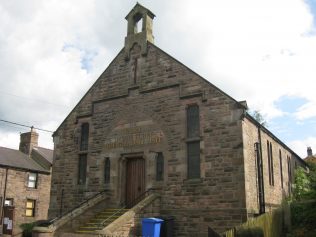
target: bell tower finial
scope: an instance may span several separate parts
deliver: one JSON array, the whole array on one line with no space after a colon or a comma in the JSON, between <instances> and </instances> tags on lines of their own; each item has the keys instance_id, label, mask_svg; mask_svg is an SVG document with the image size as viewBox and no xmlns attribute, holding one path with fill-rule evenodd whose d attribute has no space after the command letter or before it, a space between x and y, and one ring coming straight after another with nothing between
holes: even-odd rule
<instances>
[{"instance_id":1,"label":"bell tower finial","mask_svg":"<svg viewBox=\"0 0 316 237\"><path fill-rule=\"evenodd\" d=\"M128 22L127 32L127 36L125 38L125 50L126 58L129 59L130 51L134 44L136 43L140 45L142 54L145 55L147 54L147 41L154 43L154 38L152 33L153 19L156 16L152 12L138 3L134 7L125 18ZM141 26L138 24L141 23Z\"/></svg>"}]
</instances>

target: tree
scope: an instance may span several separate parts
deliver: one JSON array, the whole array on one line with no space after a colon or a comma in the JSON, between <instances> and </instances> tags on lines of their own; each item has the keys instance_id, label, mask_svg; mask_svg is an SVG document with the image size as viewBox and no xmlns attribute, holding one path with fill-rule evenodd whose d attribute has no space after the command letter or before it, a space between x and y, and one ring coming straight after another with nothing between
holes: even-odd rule
<instances>
[{"instance_id":1,"label":"tree","mask_svg":"<svg viewBox=\"0 0 316 237\"><path fill-rule=\"evenodd\" d=\"M263 116L259 110L253 110L255 111L251 112L251 116L253 116L255 120L261 124L263 126L267 126L267 123Z\"/></svg>"},{"instance_id":2,"label":"tree","mask_svg":"<svg viewBox=\"0 0 316 237\"><path fill-rule=\"evenodd\" d=\"M295 176L294 185L293 196L295 200L301 200L305 197L310 193L310 180L305 170L301 167L300 167L295 170Z\"/></svg>"},{"instance_id":3,"label":"tree","mask_svg":"<svg viewBox=\"0 0 316 237\"><path fill-rule=\"evenodd\" d=\"M311 162L307 162L309 168L309 172L308 173L301 167L298 168L295 172L294 188L293 192L293 196L295 200L310 199L315 199L316 197L316 164Z\"/></svg>"}]
</instances>

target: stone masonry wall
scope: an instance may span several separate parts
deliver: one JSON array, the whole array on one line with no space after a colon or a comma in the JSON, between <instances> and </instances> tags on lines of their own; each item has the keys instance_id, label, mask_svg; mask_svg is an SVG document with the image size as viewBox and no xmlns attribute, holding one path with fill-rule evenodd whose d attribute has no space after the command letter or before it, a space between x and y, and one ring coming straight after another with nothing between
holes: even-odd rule
<instances>
[{"instance_id":1,"label":"stone masonry wall","mask_svg":"<svg viewBox=\"0 0 316 237\"><path fill-rule=\"evenodd\" d=\"M288 171L288 167L287 156L291 159L292 168L295 168L294 164L296 159L289 149L280 143L262 128L261 130L262 152L263 167L264 187L266 211L268 211L276 206L281 204L282 200L289 195L289 188L291 185L292 180L289 180ZM259 214L258 184L258 179L256 155L255 151L254 144L259 141L258 136L258 127L246 117L243 122L243 131L245 172L246 190L246 199L248 215ZM269 168L268 164L267 141L271 142L272 146L274 185L269 185ZM281 177L280 166L279 151L281 151L282 168L283 178L283 189L281 183Z\"/></svg>"},{"instance_id":2,"label":"stone masonry wall","mask_svg":"<svg viewBox=\"0 0 316 237\"><path fill-rule=\"evenodd\" d=\"M39 220L43 220L47 219L47 215L48 211L50 195L50 174L38 174L37 187L36 189L27 187L28 181L28 176L29 172L21 170L8 169L7 183L6 194L6 198L13 198L14 212L14 217L13 236L19 236L22 231L19 226L23 223L28 223L33 222ZM36 201L35 210L35 217L28 217L25 215L26 211L26 203L27 199L31 199ZM3 196L5 184L6 168L0 168L0 188L1 198Z\"/></svg>"},{"instance_id":3,"label":"stone masonry wall","mask_svg":"<svg viewBox=\"0 0 316 237\"><path fill-rule=\"evenodd\" d=\"M125 200L126 170L126 160L134 154L143 157L145 164L145 188L153 188L162 195L161 214L175 216L175 228L176 236L207 236L207 225L220 232L230 228L246 220L246 197L245 193L242 127L240 118L243 112L241 105L205 80L152 44L149 44L147 56L141 56L139 47L135 45L131 52L129 61L126 61L122 50L62 124L55 134L55 155L53 167L50 216L57 216L62 197L64 210L70 209L95 192L106 189L118 206ZM201 178L192 180L187 179L187 166L186 107L192 104L199 104L200 116L200 140ZM90 126L87 173L86 185L77 185L78 167L79 145L78 132L83 122L88 122ZM155 152L164 152L164 181L156 181ZM111 163L110 184L104 184L104 159L109 158ZM134 141L130 144L124 141L129 136L135 136L135 131L150 140ZM118 142L118 138L124 139Z\"/></svg>"}]
</instances>

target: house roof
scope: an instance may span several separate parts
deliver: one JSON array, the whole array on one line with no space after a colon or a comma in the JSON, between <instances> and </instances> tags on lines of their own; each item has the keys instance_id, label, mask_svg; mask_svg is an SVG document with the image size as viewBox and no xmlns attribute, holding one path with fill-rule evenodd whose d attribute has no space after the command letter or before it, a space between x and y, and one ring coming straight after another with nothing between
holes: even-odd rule
<instances>
[{"instance_id":1,"label":"house roof","mask_svg":"<svg viewBox=\"0 0 316 237\"><path fill-rule=\"evenodd\" d=\"M309 155L311 156L307 156L304 160L304 161L309 162L316 163L316 155Z\"/></svg>"},{"instance_id":2,"label":"house roof","mask_svg":"<svg viewBox=\"0 0 316 237\"><path fill-rule=\"evenodd\" d=\"M53 150L41 147L34 147L33 150L35 151L39 154L44 158L51 164L53 163Z\"/></svg>"},{"instance_id":3,"label":"house roof","mask_svg":"<svg viewBox=\"0 0 316 237\"><path fill-rule=\"evenodd\" d=\"M27 155L22 152L21 151L3 147L0 147L0 166L3 167L9 168L22 169L32 171L45 173L49 173L48 171L39 165L33 160L28 157L28 155Z\"/></svg>"}]
</instances>

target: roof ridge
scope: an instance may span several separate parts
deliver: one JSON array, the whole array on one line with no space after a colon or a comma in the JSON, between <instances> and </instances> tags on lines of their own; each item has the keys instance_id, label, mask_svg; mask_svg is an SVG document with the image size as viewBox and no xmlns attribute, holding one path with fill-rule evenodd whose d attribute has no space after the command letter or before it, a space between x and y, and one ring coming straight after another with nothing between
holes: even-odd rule
<instances>
[{"instance_id":1,"label":"roof ridge","mask_svg":"<svg viewBox=\"0 0 316 237\"><path fill-rule=\"evenodd\" d=\"M0 148L8 149L11 150L18 151L24 154L24 153L17 149L15 149L7 147L0 146Z\"/></svg>"},{"instance_id":2,"label":"roof ridge","mask_svg":"<svg viewBox=\"0 0 316 237\"><path fill-rule=\"evenodd\" d=\"M52 151L54 150L52 149L39 146L34 147L32 148L38 148L47 150Z\"/></svg>"}]
</instances>

